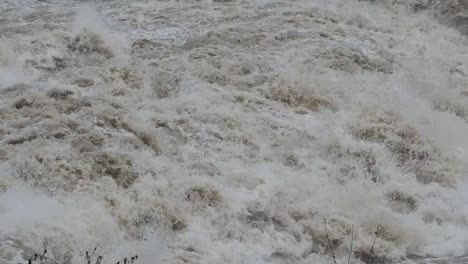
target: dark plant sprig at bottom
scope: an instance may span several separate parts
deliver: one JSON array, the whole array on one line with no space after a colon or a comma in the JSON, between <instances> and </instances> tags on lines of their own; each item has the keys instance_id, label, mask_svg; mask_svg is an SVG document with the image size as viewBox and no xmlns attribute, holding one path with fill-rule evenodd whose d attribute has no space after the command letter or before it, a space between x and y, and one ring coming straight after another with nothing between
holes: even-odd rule
<instances>
[{"instance_id":1,"label":"dark plant sprig at bottom","mask_svg":"<svg viewBox=\"0 0 468 264\"><path fill-rule=\"evenodd\" d=\"M58 264L58 262L53 259L50 258L46 256L47 251L48 252L45 248L42 254L37 253L37 252L33 254L34 255L30 257L28 261L28 264L35 264L37 263L44 264L47 262L45 261L50 262L56 263Z\"/></svg>"},{"instance_id":2,"label":"dark plant sprig at bottom","mask_svg":"<svg viewBox=\"0 0 468 264\"><path fill-rule=\"evenodd\" d=\"M28 263L29 264L50 264L48 263L60 264L59 262L51 258L46 256L47 252L49 252L45 248L42 254L36 253L35 253L29 258ZM91 253L88 251L85 252L85 258L84 256L85 261L84 264L101 264L103 259L103 256L99 255L94 259L93 257L96 252L97 248L97 245ZM115 264L135 264L139 257L138 255L136 255L129 257L125 257L125 258L116 262Z\"/></svg>"}]
</instances>

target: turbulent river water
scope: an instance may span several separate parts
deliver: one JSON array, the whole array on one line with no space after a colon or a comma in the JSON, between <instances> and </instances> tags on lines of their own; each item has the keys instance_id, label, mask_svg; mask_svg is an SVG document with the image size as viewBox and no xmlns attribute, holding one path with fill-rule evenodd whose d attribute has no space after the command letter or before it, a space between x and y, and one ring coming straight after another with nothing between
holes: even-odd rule
<instances>
[{"instance_id":1,"label":"turbulent river water","mask_svg":"<svg viewBox=\"0 0 468 264\"><path fill-rule=\"evenodd\" d=\"M467 1L341 0L107 0L86 1L58 0L0 0L0 264L26 263L33 254L47 249L47 263L85 264L85 251L97 248L94 256L103 255L102 264L112 264L138 254L138 263L256 264L261 263L333 263L332 250L338 264L353 263L412 263L431 256L433 263L444 263L443 258L463 256L468 252L468 53ZM459 257L454 263L468 261Z\"/></svg>"}]
</instances>

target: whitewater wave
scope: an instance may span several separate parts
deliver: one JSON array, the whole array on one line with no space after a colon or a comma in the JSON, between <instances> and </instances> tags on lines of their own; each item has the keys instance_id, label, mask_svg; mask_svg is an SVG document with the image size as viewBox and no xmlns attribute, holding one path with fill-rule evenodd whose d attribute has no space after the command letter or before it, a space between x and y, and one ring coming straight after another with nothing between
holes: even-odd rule
<instances>
[{"instance_id":1,"label":"whitewater wave","mask_svg":"<svg viewBox=\"0 0 468 264\"><path fill-rule=\"evenodd\" d=\"M353 234L352 262L366 262L371 250L375 262L422 262L428 257L464 256L468 250L468 174L468 92L467 43L464 20L465 1L285 1L98 1L84 4L77 1L15 1L0 2L0 263L27 263L29 256L48 248L48 257L62 263L83 263L84 252L97 246L104 263L114 263L128 256L139 255L142 263L332 263L331 247L339 263L347 263Z\"/></svg>"}]
</instances>

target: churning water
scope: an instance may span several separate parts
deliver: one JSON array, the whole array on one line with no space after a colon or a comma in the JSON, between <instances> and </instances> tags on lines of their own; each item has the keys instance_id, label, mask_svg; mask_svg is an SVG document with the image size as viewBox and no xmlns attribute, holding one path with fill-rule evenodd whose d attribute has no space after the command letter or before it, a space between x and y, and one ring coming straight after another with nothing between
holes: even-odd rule
<instances>
[{"instance_id":1,"label":"churning water","mask_svg":"<svg viewBox=\"0 0 468 264\"><path fill-rule=\"evenodd\" d=\"M0 0L0 264L26 263L30 255L48 248L47 256L61 263L84 264L84 252L96 247L105 264L115 263L125 257L139 255L138 263L256 264L261 263L332 263L331 247L339 264L347 263L353 234L352 263L367 262L371 250L373 263L412 262L429 256L443 258L468 253L468 51L466 1L354 0L176 0L112 0L88 1L57 0Z\"/></svg>"}]
</instances>

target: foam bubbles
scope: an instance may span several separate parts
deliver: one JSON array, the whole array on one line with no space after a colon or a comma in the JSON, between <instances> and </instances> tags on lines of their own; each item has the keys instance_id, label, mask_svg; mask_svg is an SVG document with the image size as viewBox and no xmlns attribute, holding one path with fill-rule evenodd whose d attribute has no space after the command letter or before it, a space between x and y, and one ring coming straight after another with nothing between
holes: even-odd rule
<instances>
[{"instance_id":1,"label":"foam bubbles","mask_svg":"<svg viewBox=\"0 0 468 264\"><path fill-rule=\"evenodd\" d=\"M328 236L340 263L347 262L352 231L355 237L352 256L355 262L365 262L377 233L378 238L372 253L381 261L387 249L390 260L414 262L407 256L453 256L467 253L468 200L466 186L468 137L466 39L456 31L438 22L430 8L414 13L415 1L305 1L287 2L263 0L247 2L217 1L154 2L117 0L87 3L55 1L28 3L28 8L11 10L12 4L0 4L1 31L6 33L0 44L0 216L0 244L9 248L0 252L0 260L17 261L47 245L53 258L66 263L80 263L84 251L98 247L107 264L138 253L141 263L330 263ZM327 219L328 235L323 222Z\"/></svg>"}]
</instances>

